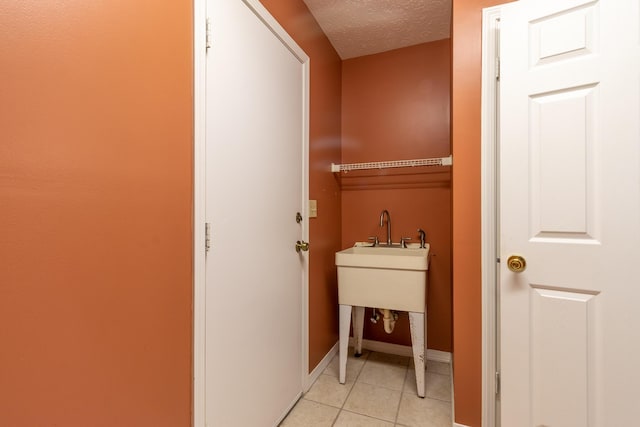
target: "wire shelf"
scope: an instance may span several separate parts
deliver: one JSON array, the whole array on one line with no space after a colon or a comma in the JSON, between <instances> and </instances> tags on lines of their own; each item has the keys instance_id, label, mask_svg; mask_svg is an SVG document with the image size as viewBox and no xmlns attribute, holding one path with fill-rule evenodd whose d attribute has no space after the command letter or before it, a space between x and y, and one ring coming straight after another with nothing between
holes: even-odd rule
<instances>
[{"instance_id":1,"label":"wire shelf","mask_svg":"<svg viewBox=\"0 0 640 427\"><path fill-rule=\"evenodd\" d=\"M356 170L385 169L390 168L412 167L427 166L452 166L452 156L448 156L449 157L402 160L375 162L343 164L331 164L331 172L346 172Z\"/></svg>"}]
</instances>

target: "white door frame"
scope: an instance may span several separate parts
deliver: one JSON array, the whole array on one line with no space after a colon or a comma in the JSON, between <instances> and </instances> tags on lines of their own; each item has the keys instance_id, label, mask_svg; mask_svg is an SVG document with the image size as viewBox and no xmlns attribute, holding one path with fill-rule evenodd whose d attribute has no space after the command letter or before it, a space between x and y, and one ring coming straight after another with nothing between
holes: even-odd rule
<instances>
[{"instance_id":1,"label":"white door frame","mask_svg":"<svg viewBox=\"0 0 640 427\"><path fill-rule=\"evenodd\" d=\"M206 175L206 99L205 95L206 83L207 17L206 7L207 0L193 0L193 99L194 117L193 130L194 134L193 157L193 295L193 410L192 422L194 427L206 427L205 374L206 310L205 237ZM309 89L310 59L294 40L270 14L266 8L257 0L241 0L248 5L303 64L304 79L303 98L303 160L302 171L303 175L302 216L307 225L301 238L305 241L309 240L308 200L309 184ZM305 392L308 388L308 324L308 273L309 269L307 264L302 291L302 361L301 384Z\"/></svg>"},{"instance_id":2,"label":"white door frame","mask_svg":"<svg viewBox=\"0 0 640 427\"><path fill-rule=\"evenodd\" d=\"M497 202L499 198L498 156L499 144L498 136L499 104L499 79L499 24L501 12L501 6L483 9L482 40L482 83L481 156L481 190L482 272L482 426L488 427L499 426L499 412L496 405L500 401L496 398L499 391L499 364L497 347L499 343L497 281L497 263L499 255L498 238L498 211Z\"/></svg>"},{"instance_id":3,"label":"white door frame","mask_svg":"<svg viewBox=\"0 0 640 427\"><path fill-rule=\"evenodd\" d=\"M206 172L206 95L206 17L206 0L193 0L193 7L193 81L193 111L194 119L193 130L194 134L193 161L193 271L193 324L192 328L193 362L193 395L192 422L194 427L205 427L206 417L205 393L206 381L205 374L206 298L205 251L204 244L205 240Z\"/></svg>"}]
</instances>

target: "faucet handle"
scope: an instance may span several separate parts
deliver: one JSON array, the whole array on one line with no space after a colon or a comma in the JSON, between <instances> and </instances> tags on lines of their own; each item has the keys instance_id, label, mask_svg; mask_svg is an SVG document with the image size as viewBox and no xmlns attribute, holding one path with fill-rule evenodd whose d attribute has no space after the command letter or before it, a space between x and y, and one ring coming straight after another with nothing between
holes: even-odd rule
<instances>
[{"instance_id":1,"label":"faucet handle","mask_svg":"<svg viewBox=\"0 0 640 427\"><path fill-rule=\"evenodd\" d=\"M377 236L372 236L367 238L369 239L367 240L373 241L373 245L374 247L379 245L379 241Z\"/></svg>"},{"instance_id":2,"label":"faucet handle","mask_svg":"<svg viewBox=\"0 0 640 427\"><path fill-rule=\"evenodd\" d=\"M401 247L403 248L407 248L407 246L406 242L412 238L408 237L401 237Z\"/></svg>"}]
</instances>

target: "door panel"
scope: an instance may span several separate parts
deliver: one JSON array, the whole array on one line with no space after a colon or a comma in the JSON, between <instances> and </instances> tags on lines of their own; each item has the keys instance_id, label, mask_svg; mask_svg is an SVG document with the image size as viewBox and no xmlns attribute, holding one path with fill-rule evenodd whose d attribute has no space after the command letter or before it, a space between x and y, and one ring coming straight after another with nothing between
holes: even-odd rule
<instances>
[{"instance_id":1,"label":"door panel","mask_svg":"<svg viewBox=\"0 0 640 427\"><path fill-rule=\"evenodd\" d=\"M303 160L305 97L305 76L303 63L267 22L264 9L257 15L254 2L236 0L214 0L207 3L207 12L211 21L211 47L207 53L206 104L206 217L211 226L211 241L206 260L206 423L211 426L274 426L301 394L303 369L302 342L302 292L307 263L305 256L295 252L295 243L306 235L306 217L301 224L296 222L296 212L304 213Z\"/></svg>"},{"instance_id":2,"label":"door panel","mask_svg":"<svg viewBox=\"0 0 640 427\"><path fill-rule=\"evenodd\" d=\"M589 394L588 378L594 375L590 361L596 356L593 349L596 295L563 290L532 287L530 295L531 301L531 354L532 402L534 418L533 425L576 425L587 426ZM558 399L558 396L570 396L570 398ZM548 420L553 420L554 424L548 424Z\"/></svg>"},{"instance_id":3,"label":"door panel","mask_svg":"<svg viewBox=\"0 0 640 427\"><path fill-rule=\"evenodd\" d=\"M561 238L589 238L588 223L593 227L594 211L594 199L593 188L589 181L595 171L591 167L593 160L595 122L592 118L597 107L597 87L592 85L540 94L531 95L529 109L531 176L530 174L531 198L532 237Z\"/></svg>"},{"instance_id":4,"label":"door panel","mask_svg":"<svg viewBox=\"0 0 640 427\"><path fill-rule=\"evenodd\" d=\"M529 38L531 63L534 67L562 61L584 55L595 53L597 35L596 18L598 7L597 2L589 2L585 4L571 5L567 3L566 10L561 8L559 12L553 13L544 12L542 17L530 21L530 40Z\"/></svg>"},{"instance_id":5,"label":"door panel","mask_svg":"<svg viewBox=\"0 0 640 427\"><path fill-rule=\"evenodd\" d=\"M633 266L640 264L640 158L640 74L638 40L639 3L634 0L522 0L504 7L501 18L500 145L500 298L501 422L503 426L593 426L634 425L637 402L636 388L640 375L636 360L640 345L640 314L636 307L640 299L639 280ZM521 274L509 271L506 260L514 253L526 258L527 268Z\"/></svg>"}]
</instances>

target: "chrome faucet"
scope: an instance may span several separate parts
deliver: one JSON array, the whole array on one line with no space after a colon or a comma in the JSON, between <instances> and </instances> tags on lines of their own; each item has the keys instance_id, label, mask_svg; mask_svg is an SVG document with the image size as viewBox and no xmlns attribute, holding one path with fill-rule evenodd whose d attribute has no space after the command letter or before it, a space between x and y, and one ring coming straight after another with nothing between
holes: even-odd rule
<instances>
[{"instance_id":1,"label":"chrome faucet","mask_svg":"<svg viewBox=\"0 0 640 427\"><path fill-rule=\"evenodd\" d=\"M381 212L380 217L380 227L384 227L384 219L386 213L387 234L387 245L390 246L392 245L391 234L391 221L389 212L386 209Z\"/></svg>"},{"instance_id":2,"label":"chrome faucet","mask_svg":"<svg viewBox=\"0 0 640 427\"><path fill-rule=\"evenodd\" d=\"M426 233L421 229L416 230L418 231L420 238L420 248L424 248L426 247L425 245Z\"/></svg>"}]
</instances>

